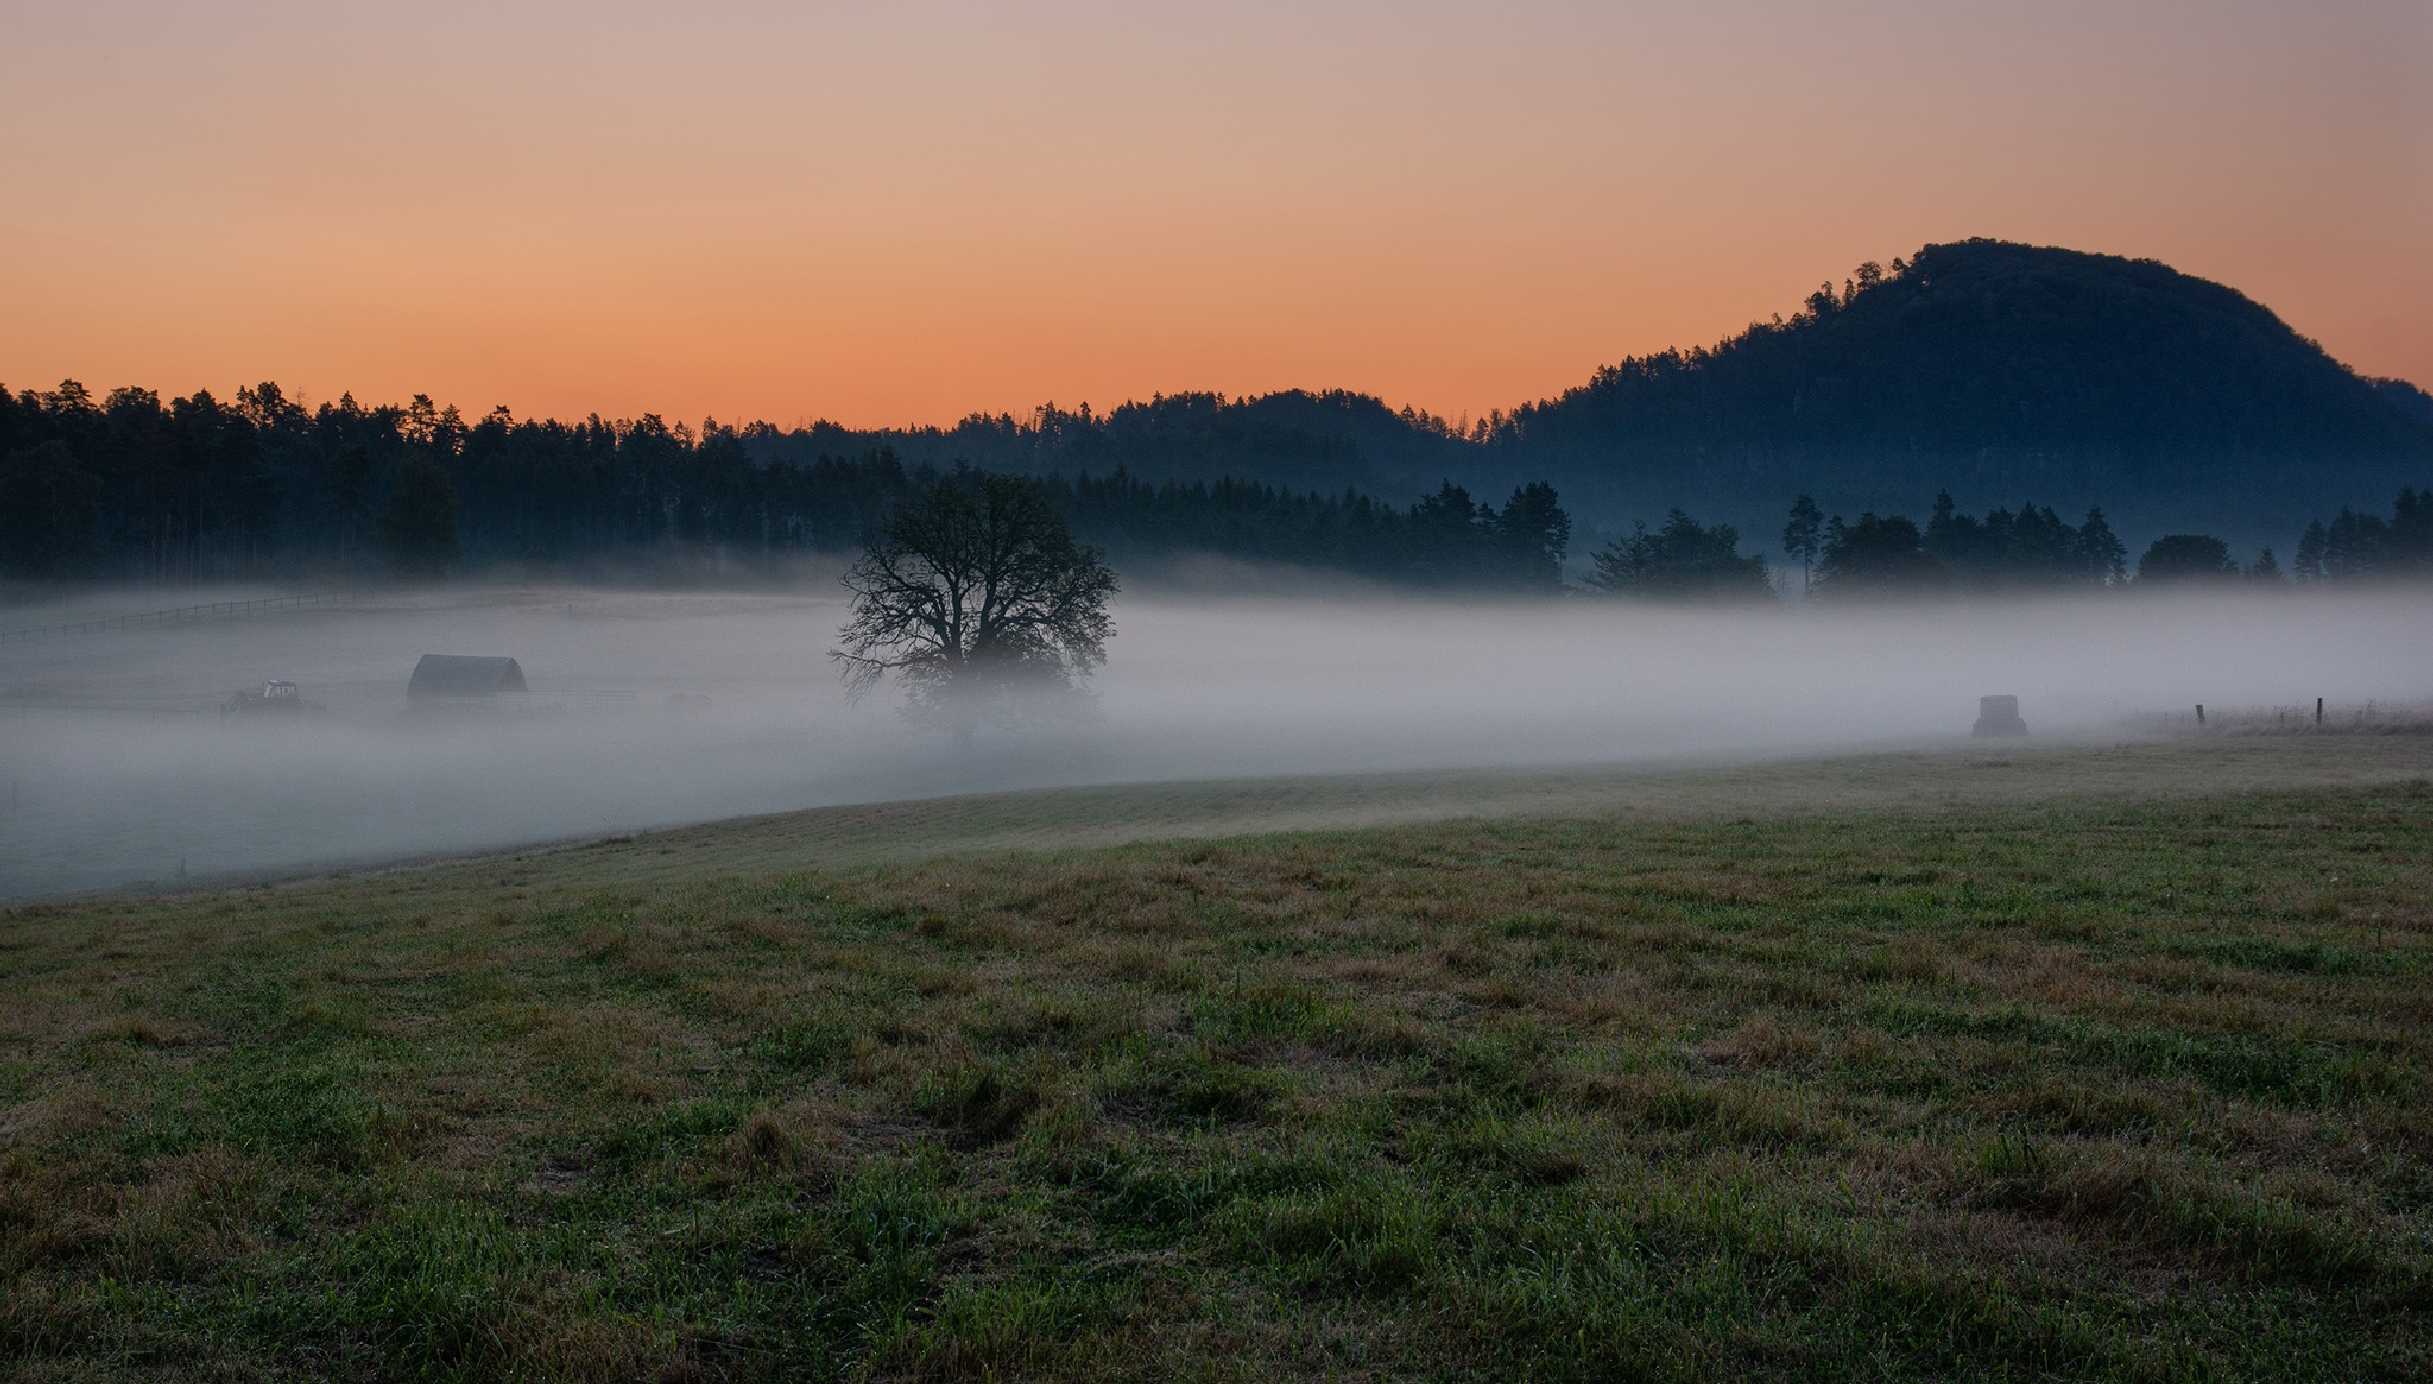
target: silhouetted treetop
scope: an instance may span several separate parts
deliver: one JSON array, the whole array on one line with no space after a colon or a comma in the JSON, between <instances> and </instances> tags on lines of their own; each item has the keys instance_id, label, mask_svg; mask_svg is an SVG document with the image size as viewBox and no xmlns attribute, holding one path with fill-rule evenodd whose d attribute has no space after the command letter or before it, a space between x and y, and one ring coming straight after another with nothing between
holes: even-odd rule
<instances>
[{"instance_id":1,"label":"silhouetted treetop","mask_svg":"<svg viewBox=\"0 0 2433 1384\"><path fill-rule=\"evenodd\" d=\"M2396 495L2389 518L2343 507L2329 524L2317 519L2308 524L2297 546L2293 574L2300 583L2331 582L2349 584L2400 580L2421 582L2433 579L2433 491L2404 487Z\"/></svg>"},{"instance_id":2,"label":"silhouetted treetop","mask_svg":"<svg viewBox=\"0 0 2433 1384\"><path fill-rule=\"evenodd\" d=\"M2219 582L2240 577L2241 571L2223 539L2203 534L2171 534L2155 540L2141 557L2137 566L2137 579L2140 584L2183 584L2195 582Z\"/></svg>"},{"instance_id":3,"label":"silhouetted treetop","mask_svg":"<svg viewBox=\"0 0 2433 1384\"><path fill-rule=\"evenodd\" d=\"M1615 595L1657 599L1754 601L1772 599L1774 592L1762 555L1739 553L1739 533L1730 525L1703 526L1682 510L1674 509L1660 528L1652 531L1641 523L1628 539L1615 541L1594 555L1589 588Z\"/></svg>"},{"instance_id":4,"label":"silhouetted treetop","mask_svg":"<svg viewBox=\"0 0 2433 1384\"><path fill-rule=\"evenodd\" d=\"M1101 664L1115 626L1105 607L1119 585L1097 551L1077 541L1038 483L1022 478L961 471L929 482L899 504L843 579L853 597L852 614L831 654L857 697L890 674L905 682L916 704L964 732L1007 697L1072 691Z\"/></svg>"}]
</instances>

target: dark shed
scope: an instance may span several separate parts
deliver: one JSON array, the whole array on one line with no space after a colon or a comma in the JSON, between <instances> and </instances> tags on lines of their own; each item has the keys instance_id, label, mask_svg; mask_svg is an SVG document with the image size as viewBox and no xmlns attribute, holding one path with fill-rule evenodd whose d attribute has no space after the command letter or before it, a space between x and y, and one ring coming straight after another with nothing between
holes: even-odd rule
<instances>
[{"instance_id":1,"label":"dark shed","mask_svg":"<svg viewBox=\"0 0 2433 1384\"><path fill-rule=\"evenodd\" d=\"M417 663L408 685L409 700L448 698L489 697L504 693L522 693L528 690L519 662L511 657L501 657L425 654Z\"/></svg>"},{"instance_id":2,"label":"dark shed","mask_svg":"<svg viewBox=\"0 0 2433 1384\"><path fill-rule=\"evenodd\" d=\"M2018 696L2005 694L1980 697L1980 712L1972 732L1976 737L2026 736L2029 730L2020 714Z\"/></svg>"}]
</instances>

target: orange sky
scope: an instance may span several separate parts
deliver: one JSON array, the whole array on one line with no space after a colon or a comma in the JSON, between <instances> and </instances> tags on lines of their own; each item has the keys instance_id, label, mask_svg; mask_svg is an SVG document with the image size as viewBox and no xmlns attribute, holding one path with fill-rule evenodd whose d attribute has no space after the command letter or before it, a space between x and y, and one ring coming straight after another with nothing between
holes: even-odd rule
<instances>
[{"instance_id":1,"label":"orange sky","mask_svg":"<svg viewBox=\"0 0 2433 1384\"><path fill-rule=\"evenodd\" d=\"M1560 390L1622 354L1718 339L1867 259L1973 233L2150 256L2244 289L2358 368L2433 380L2433 6L2419 0L2290 3L1567 3L923 4L334 3L0 2L0 383L220 389L270 377L312 398L433 396L476 411L897 423L1193 388L1351 387L1456 416Z\"/></svg>"}]
</instances>

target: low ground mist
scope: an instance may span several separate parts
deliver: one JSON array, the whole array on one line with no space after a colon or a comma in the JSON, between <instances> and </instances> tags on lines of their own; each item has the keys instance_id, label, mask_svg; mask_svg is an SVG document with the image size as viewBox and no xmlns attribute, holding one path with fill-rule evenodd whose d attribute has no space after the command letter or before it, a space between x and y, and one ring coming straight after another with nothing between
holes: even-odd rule
<instances>
[{"instance_id":1,"label":"low ground mist","mask_svg":"<svg viewBox=\"0 0 2433 1384\"><path fill-rule=\"evenodd\" d=\"M2403 597L2189 596L1839 611L1654 609L1596 601L1503 605L1385 597L1131 596L1121 601L1094 727L981 738L968 755L903 720L885 696L850 707L824 654L845 611L840 598L475 589L386 596L345 608L0 643L0 897L386 859L810 806L1002 788L1225 776L1767 756L1961 740L1983 693L2016 693L2039 740L2125 735L2135 719L2206 703L2221 707L2422 700L2433 684L2422 602ZM404 687L425 652L515 655L533 688L518 714L408 715ZM268 678L291 678L324 712L291 721L222 718L220 701ZM10 628L215 597L120 591L79 598L70 611L17 606L0 622Z\"/></svg>"}]
</instances>

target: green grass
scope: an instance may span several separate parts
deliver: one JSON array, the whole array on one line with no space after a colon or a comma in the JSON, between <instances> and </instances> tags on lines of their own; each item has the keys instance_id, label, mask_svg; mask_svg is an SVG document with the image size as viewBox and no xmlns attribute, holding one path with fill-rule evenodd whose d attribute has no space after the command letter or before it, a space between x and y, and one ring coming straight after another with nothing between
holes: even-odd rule
<instances>
[{"instance_id":1,"label":"green grass","mask_svg":"<svg viewBox=\"0 0 2433 1384\"><path fill-rule=\"evenodd\" d=\"M576 874L594 883L678 884L709 875L760 874L890 863L991 850L1057 850L1132 842L1415 823L1474 817L1621 817L1649 820L1760 814L1766 816L2009 804L2060 797L2146 800L2287 788L2382 784L2433 773L2433 737L2219 737L2095 744L1991 741L1967 752L1927 750L1802 760L1630 762L1555 769L1447 770L1144 783L955 796L812 809L518 852L488 876L508 898L528 884L520 865L537 865L554 882Z\"/></svg>"},{"instance_id":2,"label":"green grass","mask_svg":"<svg viewBox=\"0 0 2433 1384\"><path fill-rule=\"evenodd\" d=\"M1978 759L1907 757L1689 776L1529 815L1088 849L956 854L924 835L895 862L831 864L834 829L787 863L783 818L535 855L280 887L20 908L0 916L0 1371L31 1379L200 1378L1915 1378L2426 1378L2433 1357L2433 788L2413 744L2324 738ZM1022 798L935 809L1003 818Z\"/></svg>"}]
</instances>

